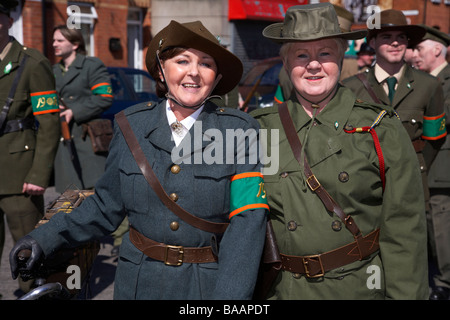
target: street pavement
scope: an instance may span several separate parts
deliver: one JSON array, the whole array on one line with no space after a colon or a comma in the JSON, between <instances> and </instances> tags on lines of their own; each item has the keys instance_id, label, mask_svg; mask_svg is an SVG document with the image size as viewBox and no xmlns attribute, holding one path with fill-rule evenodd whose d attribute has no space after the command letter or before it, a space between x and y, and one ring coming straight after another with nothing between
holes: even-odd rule
<instances>
[{"instance_id":1,"label":"street pavement","mask_svg":"<svg viewBox=\"0 0 450 320\"><path fill-rule=\"evenodd\" d=\"M79 299L98 300L113 300L113 295L114 279L117 262L117 257L112 257L110 253L112 248L113 241L111 235L100 240L100 249L93 266L88 288ZM19 289L17 280L12 280L9 262L9 253L13 246L13 241L5 220L5 243L1 259L0 270L0 288L1 300L16 300L24 294ZM52 187L47 189L45 196L45 204L48 205L59 196Z\"/></svg>"}]
</instances>

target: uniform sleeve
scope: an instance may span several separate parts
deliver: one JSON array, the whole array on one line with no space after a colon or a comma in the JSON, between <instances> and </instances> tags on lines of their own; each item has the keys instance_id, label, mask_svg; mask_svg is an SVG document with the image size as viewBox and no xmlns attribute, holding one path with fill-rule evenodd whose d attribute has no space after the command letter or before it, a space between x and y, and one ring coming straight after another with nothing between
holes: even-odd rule
<instances>
[{"instance_id":1,"label":"uniform sleeve","mask_svg":"<svg viewBox=\"0 0 450 320\"><path fill-rule=\"evenodd\" d=\"M433 90L424 114L423 125L423 132L422 137L426 142L424 147L423 154L427 166L429 169L443 143L445 142L445 138L447 134L445 122L444 100L442 87L438 80L433 81Z\"/></svg>"},{"instance_id":2,"label":"uniform sleeve","mask_svg":"<svg viewBox=\"0 0 450 320\"><path fill-rule=\"evenodd\" d=\"M99 59L95 58L89 57L85 64L86 68L85 70L88 74L88 85L87 83L89 93L86 98L80 101L76 101L70 105L74 115L74 120L78 123L82 123L90 120L98 116L112 105L113 99L112 87L108 71L104 64Z\"/></svg>"},{"instance_id":3,"label":"uniform sleeve","mask_svg":"<svg viewBox=\"0 0 450 320\"><path fill-rule=\"evenodd\" d=\"M39 244L42 248L46 256L53 253L60 248L65 247L73 247L109 234L116 230L125 217L125 212L123 206L120 183L119 158L124 146L125 142L118 126L116 124L115 133L111 145L109 156L108 156L104 175L100 178L95 187L95 193L84 200L81 205L70 213L59 212L52 217L48 222L33 230L30 234Z\"/></svg>"},{"instance_id":4,"label":"uniform sleeve","mask_svg":"<svg viewBox=\"0 0 450 320\"><path fill-rule=\"evenodd\" d=\"M235 166L238 168L236 174L232 179L230 201L230 223L220 243L218 260L219 264L219 277L213 297L217 299L251 299L256 281L264 243L266 223L268 208L261 172L261 164L258 158L252 157L257 149L257 139L254 144L250 144L245 147L245 162L236 152L235 163L246 163ZM257 135L258 124L252 120L252 126L246 128ZM237 150L244 146L237 144Z\"/></svg>"},{"instance_id":5,"label":"uniform sleeve","mask_svg":"<svg viewBox=\"0 0 450 320\"><path fill-rule=\"evenodd\" d=\"M418 161L407 134L402 128L399 120L396 126L384 131L383 135L380 139L386 166L386 186L383 198L382 216L380 227L380 251L385 274L386 296L393 299L424 299L428 298L427 241L427 235L425 215L424 196L420 171ZM393 124L394 119L390 119Z\"/></svg>"},{"instance_id":6,"label":"uniform sleeve","mask_svg":"<svg viewBox=\"0 0 450 320\"><path fill-rule=\"evenodd\" d=\"M30 77L30 98L34 115L39 125L36 138L36 143L35 152L32 165L25 179L25 182L45 187L49 184L53 169L54 160L58 146L60 134L59 106L56 98L55 81L49 60L43 59L32 65L32 71Z\"/></svg>"}]
</instances>

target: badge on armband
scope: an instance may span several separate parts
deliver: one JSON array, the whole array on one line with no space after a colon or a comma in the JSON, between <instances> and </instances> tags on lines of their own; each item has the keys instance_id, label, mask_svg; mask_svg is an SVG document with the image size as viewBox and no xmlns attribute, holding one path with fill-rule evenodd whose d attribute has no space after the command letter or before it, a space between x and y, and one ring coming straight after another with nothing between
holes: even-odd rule
<instances>
[{"instance_id":1,"label":"badge on armband","mask_svg":"<svg viewBox=\"0 0 450 320\"><path fill-rule=\"evenodd\" d=\"M269 209L266 192L265 193L263 175L258 172L248 172L235 175L231 178L230 214L229 216L230 220L234 216L239 214L247 210L262 209L270 210Z\"/></svg>"},{"instance_id":2,"label":"badge on armband","mask_svg":"<svg viewBox=\"0 0 450 320\"><path fill-rule=\"evenodd\" d=\"M33 115L38 115L48 113L60 112L59 105L57 97L56 90L49 90L51 91L35 92L30 94L33 111Z\"/></svg>"}]
</instances>

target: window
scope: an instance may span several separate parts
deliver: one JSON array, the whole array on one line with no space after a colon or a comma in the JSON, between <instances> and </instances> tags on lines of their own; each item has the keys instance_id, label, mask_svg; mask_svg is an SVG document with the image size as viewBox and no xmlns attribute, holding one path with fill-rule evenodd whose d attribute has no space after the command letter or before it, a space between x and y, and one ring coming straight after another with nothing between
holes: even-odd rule
<instances>
[{"instance_id":1,"label":"window","mask_svg":"<svg viewBox=\"0 0 450 320\"><path fill-rule=\"evenodd\" d=\"M95 7L91 4L83 3L69 2L67 9L68 18L67 25L70 28L75 28L80 29L84 39L86 47L87 55L91 56L95 56L94 47L94 38L93 34L95 21L98 17Z\"/></svg>"},{"instance_id":2,"label":"window","mask_svg":"<svg viewBox=\"0 0 450 320\"><path fill-rule=\"evenodd\" d=\"M128 66L132 68L143 69L142 34L142 11L138 8L130 7L128 12L127 23L127 42L128 62Z\"/></svg>"}]
</instances>

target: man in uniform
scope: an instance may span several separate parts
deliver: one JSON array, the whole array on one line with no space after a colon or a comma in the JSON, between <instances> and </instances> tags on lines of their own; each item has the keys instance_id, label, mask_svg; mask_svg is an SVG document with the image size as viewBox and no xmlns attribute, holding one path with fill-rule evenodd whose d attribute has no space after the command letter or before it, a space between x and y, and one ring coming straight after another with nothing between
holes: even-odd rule
<instances>
[{"instance_id":1,"label":"man in uniform","mask_svg":"<svg viewBox=\"0 0 450 320\"><path fill-rule=\"evenodd\" d=\"M376 65L364 73L343 80L343 85L353 90L357 97L365 101L373 101L380 104L391 105L399 116L412 141L418 157L421 171L426 203L426 209L429 210L429 193L427 181L427 172L446 136L446 130L440 131L441 123L445 117L443 105L443 93L440 83L433 77L421 71L416 70L404 62L404 57L407 47L414 47L421 39L425 33L425 29L417 25L408 25L406 18L401 11L391 9L380 12L380 29L370 29L367 37L370 45L376 52Z\"/></svg>"},{"instance_id":2,"label":"man in uniform","mask_svg":"<svg viewBox=\"0 0 450 320\"><path fill-rule=\"evenodd\" d=\"M434 278L435 287L430 295L430 300L448 300L450 297L450 137L447 135L445 142L439 151L434 162L429 169L428 178L428 182L430 189L430 203L431 209L428 222L429 238L430 243L433 249L433 253L436 258L438 273ZM450 65L446 60L447 47L450 45L450 37L444 33L435 28L423 25L427 32L420 43L415 47L413 56L418 69L426 72L438 78L442 85L444 91L447 133L450 128Z\"/></svg>"},{"instance_id":3,"label":"man in uniform","mask_svg":"<svg viewBox=\"0 0 450 320\"><path fill-rule=\"evenodd\" d=\"M55 88L55 82L50 63L42 54L35 50L23 46L8 34L8 30L12 25L13 21L10 15L10 10L17 6L18 2L14 0L0 2L0 103L2 107L0 117L0 148L2 156L0 158L1 177L0 182L0 257L3 250L5 235L5 215L14 242L31 231L44 213L44 200L43 195L49 183L53 169L53 163L57 148L60 135L59 108ZM20 283L20 288L24 291L28 290L30 284Z\"/></svg>"}]
</instances>

